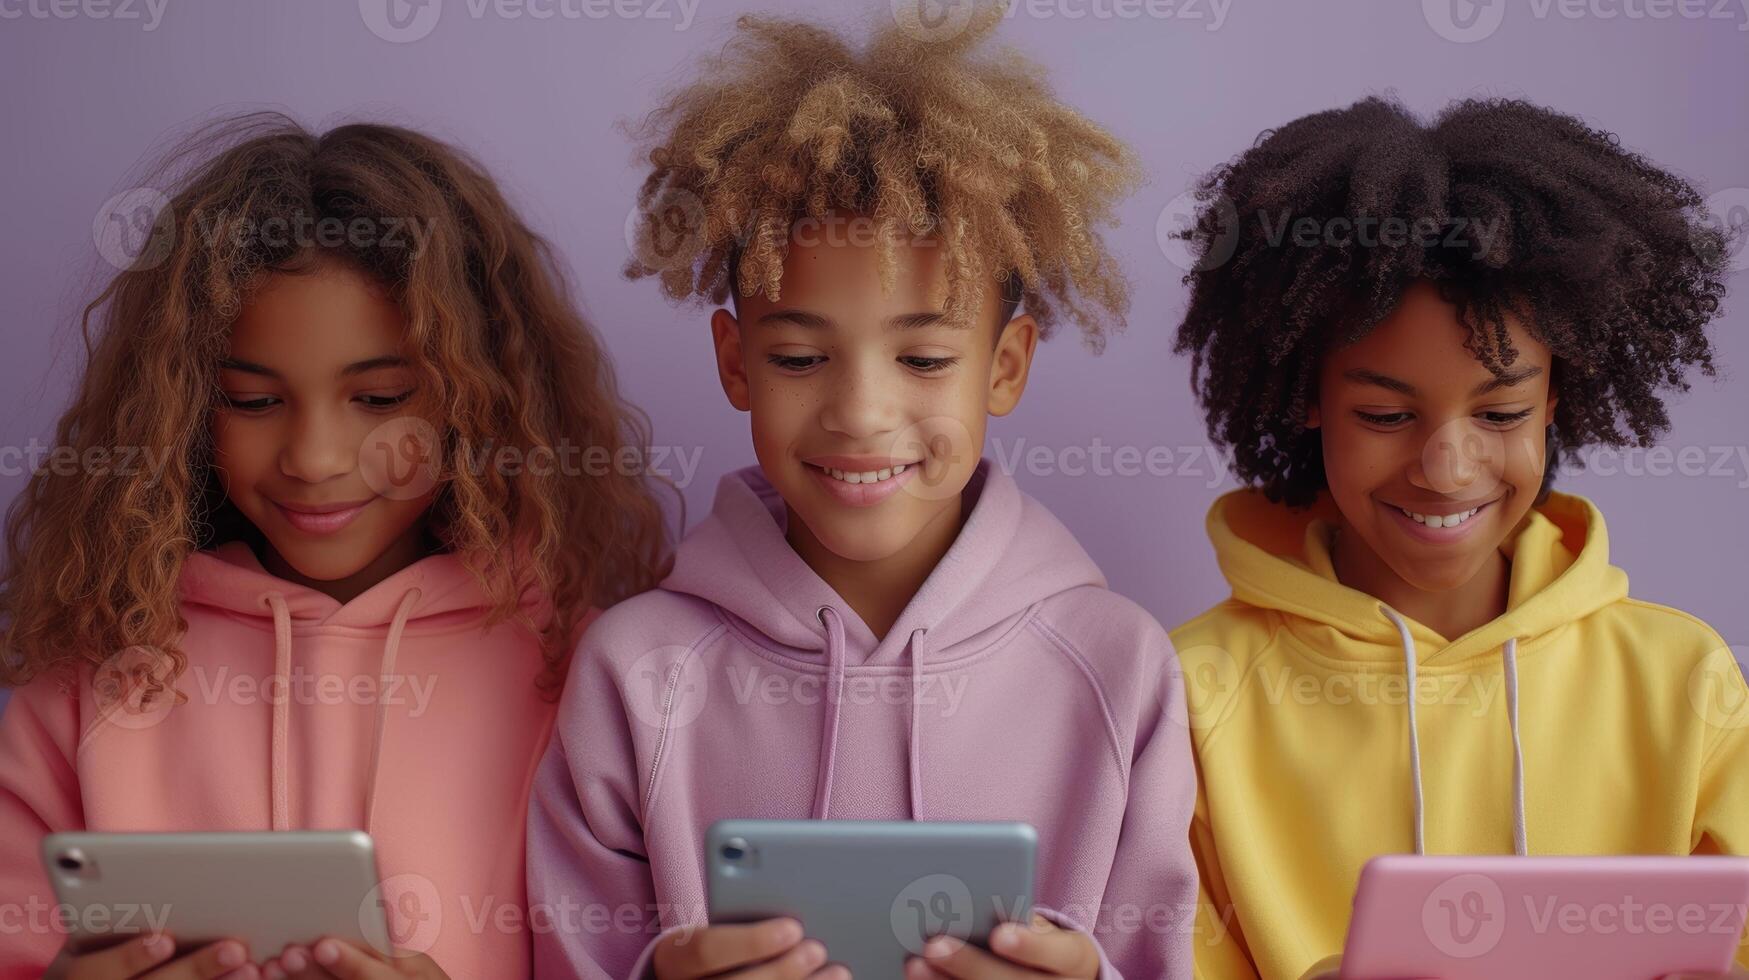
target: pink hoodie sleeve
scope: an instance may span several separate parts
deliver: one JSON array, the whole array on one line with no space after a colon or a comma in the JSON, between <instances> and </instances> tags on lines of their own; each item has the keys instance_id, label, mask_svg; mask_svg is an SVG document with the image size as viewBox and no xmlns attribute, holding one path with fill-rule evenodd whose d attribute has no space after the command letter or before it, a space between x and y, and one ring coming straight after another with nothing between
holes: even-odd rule
<instances>
[{"instance_id":1,"label":"pink hoodie sleeve","mask_svg":"<svg viewBox=\"0 0 1749 980\"><path fill-rule=\"evenodd\" d=\"M39 847L45 833L83 829L84 821L75 766L78 737L78 706L75 697L62 692L52 678L43 678L15 691L0 716L0 980L20 980L39 977L59 950L64 939L53 916L55 897L40 862Z\"/></svg>"},{"instance_id":2,"label":"pink hoodie sleeve","mask_svg":"<svg viewBox=\"0 0 1749 980\"><path fill-rule=\"evenodd\" d=\"M1135 733L1126 804L1119 841L1093 933L1102 951L1101 979L1190 980L1193 974L1192 925L1198 897L1198 877L1190 843L1190 826L1197 794L1179 661L1164 630L1152 625L1146 632L1144 660L1158 669L1149 695L1135 699L1136 715L1129 721Z\"/></svg>"},{"instance_id":3,"label":"pink hoodie sleeve","mask_svg":"<svg viewBox=\"0 0 1749 980\"><path fill-rule=\"evenodd\" d=\"M534 975L564 976L590 980L624 980L650 976L649 959L657 936L655 887L644 845L636 752L625 708L602 654L585 643L578 653L560 706L554 735L536 776L529 807L527 882L531 909L551 918L553 928L534 930Z\"/></svg>"}]
</instances>

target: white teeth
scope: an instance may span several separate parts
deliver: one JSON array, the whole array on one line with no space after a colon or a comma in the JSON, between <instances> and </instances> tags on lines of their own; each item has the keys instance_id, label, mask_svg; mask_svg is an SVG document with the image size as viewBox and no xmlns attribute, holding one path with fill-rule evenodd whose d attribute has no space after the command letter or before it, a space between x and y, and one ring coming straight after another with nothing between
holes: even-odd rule
<instances>
[{"instance_id":1,"label":"white teeth","mask_svg":"<svg viewBox=\"0 0 1749 980\"><path fill-rule=\"evenodd\" d=\"M903 473L909 464L897 464L893 466L873 471L849 472L837 469L824 468L825 472L833 478L853 485L878 482L886 480L898 474Z\"/></svg>"},{"instance_id":2,"label":"white teeth","mask_svg":"<svg viewBox=\"0 0 1749 980\"><path fill-rule=\"evenodd\" d=\"M1414 521L1432 528L1453 527L1463 523L1479 511L1479 507L1462 513L1449 515L1425 515L1399 508L1404 514Z\"/></svg>"}]
</instances>

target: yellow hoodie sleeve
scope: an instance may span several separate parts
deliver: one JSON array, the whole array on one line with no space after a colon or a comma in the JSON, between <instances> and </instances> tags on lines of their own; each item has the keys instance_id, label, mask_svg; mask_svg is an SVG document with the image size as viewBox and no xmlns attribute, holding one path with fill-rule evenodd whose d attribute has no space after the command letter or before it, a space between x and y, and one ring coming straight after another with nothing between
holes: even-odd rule
<instances>
[{"instance_id":1,"label":"yellow hoodie sleeve","mask_svg":"<svg viewBox=\"0 0 1749 980\"><path fill-rule=\"evenodd\" d=\"M1713 669L1706 672L1703 689L1690 693L1702 701L1698 705L1707 722L1710 745L1701 763L1691 844L1694 853L1749 856L1749 686L1738 669ZM1749 969L1749 936L1740 943L1736 962ZM1721 643L1720 651L1730 650Z\"/></svg>"},{"instance_id":2,"label":"yellow hoodie sleeve","mask_svg":"<svg viewBox=\"0 0 1749 980\"><path fill-rule=\"evenodd\" d=\"M1250 957L1221 869L1207 810L1201 770L1200 753L1197 753L1197 798L1191 825L1191 847L1198 871L1199 889L1194 932L1194 974L1197 980L1257 980L1259 975Z\"/></svg>"}]
</instances>

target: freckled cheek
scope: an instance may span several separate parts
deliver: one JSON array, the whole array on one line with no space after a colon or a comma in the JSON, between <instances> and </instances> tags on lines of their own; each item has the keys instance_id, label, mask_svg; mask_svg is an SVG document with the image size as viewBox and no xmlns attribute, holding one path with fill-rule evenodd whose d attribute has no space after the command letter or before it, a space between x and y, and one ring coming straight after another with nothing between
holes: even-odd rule
<instances>
[{"instance_id":1,"label":"freckled cheek","mask_svg":"<svg viewBox=\"0 0 1749 980\"><path fill-rule=\"evenodd\" d=\"M795 383L792 379L789 383L769 383L755 387L752 392L751 413L754 425L753 434L756 441L771 445L785 444L795 436L807 430L811 420L816 419L820 411L821 401L814 386Z\"/></svg>"}]
</instances>

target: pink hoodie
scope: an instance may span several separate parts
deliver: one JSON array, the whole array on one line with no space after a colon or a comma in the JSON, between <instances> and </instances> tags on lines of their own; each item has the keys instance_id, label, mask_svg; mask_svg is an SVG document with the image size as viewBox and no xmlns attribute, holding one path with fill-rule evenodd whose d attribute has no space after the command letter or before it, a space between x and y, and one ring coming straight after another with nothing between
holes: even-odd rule
<instances>
[{"instance_id":1,"label":"pink hoodie","mask_svg":"<svg viewBox=\"0 0 1749 980\"><path fill-rule=\"evenodd\" d=\"M117 672L85 670L77 693L45 677L17 691L0 719L0 903L0 978L37 977L65 938L49 925L54 897L39 863L38 846L45 832L73 829L110 831L366 829L374 838L393 938L406 948L425 950L456 980L524 976L529 970L523 848L527 792L555 712L534 686L542 665L536 636L508 622L483 633L478 622L490 600L456 556L425 557L346 603L267 573L242 541L190 556L180 578L188 667L176 686L188 701L165 710L100 695L92 686ZM523 610L541 624L551 608L531 591Z\"/></svg>"},{"instance_id":2,"label":"pink hoodie","mask_svg":"<svg viewBox=\"0 0 1749 980\"><path fill-rule=\"evenodd\" d=\"M1195 790L1177 662L1164 631L1143 609L1105 588L1103 576L1066 528L985 459L967 491L973 507L958 538L881 641L784 541L785 505L755 466L727 475L719 486L712 514L681 543L674 572L659 588L611 608L589 630L571 670L555 736L537 777L530 806L529 891L534 915L537 975L620 979L645 977L659 931L706 921L703 833L717 818L1017 820L1033 824L1041 840L1034 903L1063 926L1093 930L1102 947L1106 977L1189 978L1197 877L1187 838Z\"/></svg>"}]
</instances>

